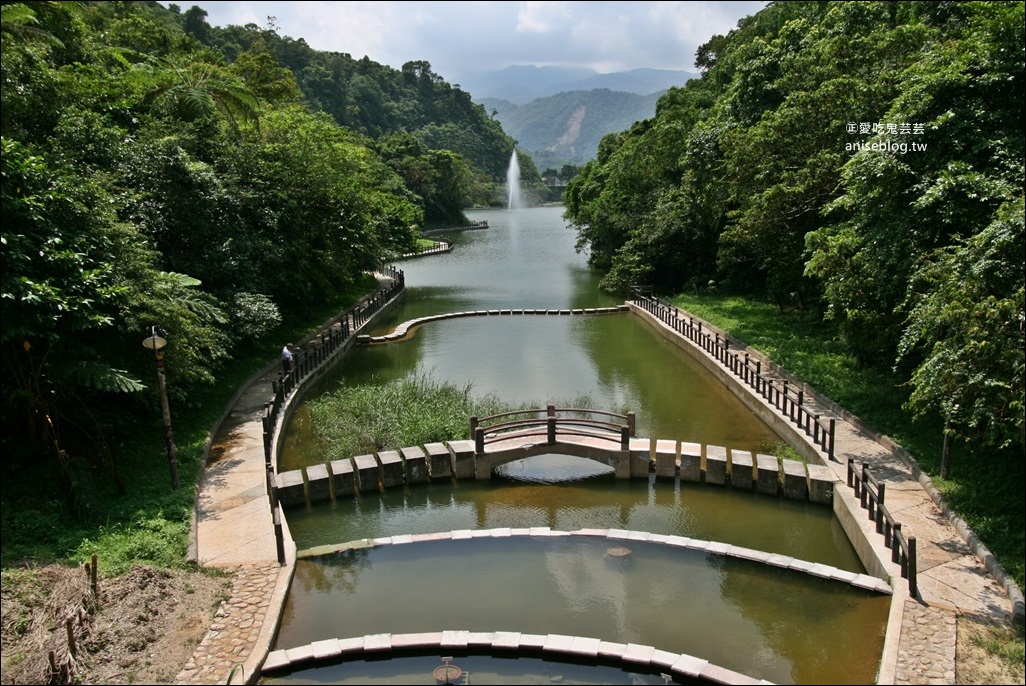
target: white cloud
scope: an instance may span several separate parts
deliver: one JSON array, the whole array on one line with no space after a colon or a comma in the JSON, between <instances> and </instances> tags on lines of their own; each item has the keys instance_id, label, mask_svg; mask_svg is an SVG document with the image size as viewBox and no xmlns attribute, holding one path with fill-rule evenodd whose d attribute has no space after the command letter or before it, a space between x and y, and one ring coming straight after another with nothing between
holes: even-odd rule
<instances>
[{"instance_id":1,"label":"white cloud","mask_svg":"<svg viewBox=\"0 0 1026 686\"><path fill-rule=\"evenodd\" d=\"M548 33L553 31L556 26L572 19L573 13L570 5L574 3L560 2L529 1L522 3L517 16L516 31L526 33Z\"/></svg>"},{"instance_id":2,"label":"white cloud","mask_svg":"<svg viewBox=\"0 0 1026 686\"><path fill-rule=\"evenodd\" d=\"M602 72L626 70L643 67L692 70L695 51L714 34L729 32L741 17L758 11L766 2L363 2L351 1L279 2L228 1L200 3L212 25L253 23L265 28L269 16L275 16L279 34L306 41L313 49L348 53L358 60L364 56L397 69L409 60L426 60L446 80L457 84L461 78L514 65L554 65L591 68Z\"/></svg>"}]
</instances>

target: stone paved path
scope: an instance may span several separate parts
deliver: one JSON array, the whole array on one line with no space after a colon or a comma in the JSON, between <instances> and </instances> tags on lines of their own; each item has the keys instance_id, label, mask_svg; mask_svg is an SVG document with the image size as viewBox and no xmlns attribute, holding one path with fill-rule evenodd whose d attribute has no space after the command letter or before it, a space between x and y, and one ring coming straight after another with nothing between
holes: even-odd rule
<instances>
[{"instance_id":1,"label":"stone paved path","mask_svg":"<svg viewBox=\"0 0 1026 686\"><path fill-rule=\"evenodd\" d=\"M266 626L273 626L276 616L272 616L269 611L280 577L285 574L276 560L259 564L244 565L235 569L230 591L231 597L221 605L209 630L176 680L180 684L203 684L226 683L232 670L237 664L242 671L232 678L232 683L252 682L258 674L255 664L263 660L263 655L254 655L254 651L260 643L260 637ZM249 664L250 672L244 669Z\"/></svg>"},{"instance_id":2,"label":"stone paved path","mask_svg":"<svg viewBox=\"0 0 1026 686\"><path fill-rule=\"evenodd\" d=\"M285 565L278 565L269 503L265 491L261 415L277 370L273 365L243 389L216 437L197 503L196 550L199 563L236 570L230 598L222 607L208 633L176 681L183 684L224 683L235 666L240 665L231 683L254 683L273 640L274 630L282 611L295 563L295 545L287 546ZM836 455L839 461L829 465L844 483L848 458L868 461L876 476L887 483L887 507L908 533L918 536L920 599L902 597L903 583L897 584L897 603L891 613L901 631L891 630L881 670L881 683L912 684L955 684L955 627L958 612L993 617L1009 614L1009 596L931 497L930 488L883 440L845 417L837 422ZM840 408L824 407L823 412L831 415Z\"/></svg>"},{"instance_id":3,"label":"stone paved path","mask_svg":"<svg viewBox=\"0 0 1026 686\"><path fill-rule=\"evenodd\" d=\"M955 666L956 610L935 605L931 606L913 599L906 599L901 626L901 639L898 653L894 683L900 686L916 684L955 684Z\"/></svg>"}]
</instances>

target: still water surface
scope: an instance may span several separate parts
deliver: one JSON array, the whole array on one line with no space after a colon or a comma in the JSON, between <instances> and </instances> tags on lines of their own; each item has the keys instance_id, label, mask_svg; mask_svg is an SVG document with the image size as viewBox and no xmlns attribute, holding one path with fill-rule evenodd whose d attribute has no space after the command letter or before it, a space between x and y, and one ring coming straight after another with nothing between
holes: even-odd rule
<instances>
[{"instance_id":1,"label":"still water surface","mask_svg":"<svg viewBox=\"0 0 1026 686\"><path fill-rule=\"evenodd\" d=\"M872 683L878 666L888 601L839 584L719 556L633 544L630 564L610 567L603 542L560 539L549 541L480 539L381 547L300 561L280 627L277 647L290 647L332 637L454 629L572 634L647 644L708 659L727 668L780 683ZM547 403L587 396L595 409L636 411L640 436L677 439L757 451L779 439L689 357L630 313L589 316L513 316L458 319L421 326L410 340L391 345L356 348L320 386L321 393L343 384L377 383L423 373L514 402ZM581 479L595 471L595 463L559 456L543 456L509 466L489 483L426 484L292 509L286 517L299 550L366 538L467 529L544 526L562 530L597 528L629 529L720 541L863 572L853 549L828 508L719 487L647 480L623 482L606 475ZM519 212L475 212L470 218L488 220L490 229L456 234L453 253L404 261L408 295L400 309L374 333L383 333L404 320L445 312L497 309L564 309L614 306L621 303L598 290L598 278L574 250L574 234L562 224L562 208L536 208ZM301 408L288 428L280 469L322 462ZM553 476L570 480L563 483L540 483Z\"/></svg>"},{"instance_id":2,"label":"still water surface","mask_svg":"<svg viewBox=\"0 0 1026 686\"><path fill-rule=\"evenodd\" d=\"M872 683L883 636L865 639L879 628L880 614L886 614L889 599L844 584L730 557L636 541L623 542L631 551L628 557L610 556L608 539L584 537L553 538L511 537L414 543L355 550L299 562L283 621L293 629L279 639L279 646L303 645L325 637L404 632L428 632L450 629L587 636L613 642L646 645L676 653L684 651L747 675L777 683L836 684L839 673L850 683Z\"/></svg>"},{"instance_id":3,"label":"still water surface","mask_svg":"<svg viewBox=\"0 0 1026 686\"><path fill-rule=\"evenodd\" d=\"M380 383L420 373L462 387L469 384L474 395L494 394L511 403L561 404L585 396L595 410L636 412L638 436L676 439L762 452L780 439L687 354L633 315L626 313L585 316L526 315L464 318L435 322L419 327L412 338L396 344L355 348L326 378L319 390L330 390L341 384ZM487 219L491 228L451 234L456 244L451 253L411 259L397 264L406 274L407 294L403 305L372 334L379 335L410 319L442 313L498 309L578 309L621 305L623 301L598 290L599 275L586 267L586 258L574 250L575 234L563 224L561 207L544 207L514 212L482 211L471 213L471 220ZM323 461L315 441L310 436L308 416L300 407L287 431L278 468L288 470Z\"/></svg>"}]
</instances>

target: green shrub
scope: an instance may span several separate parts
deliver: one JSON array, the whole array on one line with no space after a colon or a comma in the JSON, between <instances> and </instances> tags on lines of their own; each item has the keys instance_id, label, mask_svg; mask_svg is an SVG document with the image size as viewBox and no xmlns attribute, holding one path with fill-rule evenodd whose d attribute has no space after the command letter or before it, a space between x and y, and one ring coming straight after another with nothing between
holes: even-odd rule
<instances>
[{"instance_id":1,"label":"green shrub","mask_svg":"<svg viewBox=\"0 0 1026 686\"><path fill-rule=\"evenodd\" d=\"M188 522L169 521L160 513L146 517L141 517L130 523L118 523L100 528L96 538L84 538L71 556L72 561L88 562L93 554L97 555L100 573L106 576L118 576L138 564L149 564L164 568L183 566L188 539Z\"/></svg>"}]
</instances>

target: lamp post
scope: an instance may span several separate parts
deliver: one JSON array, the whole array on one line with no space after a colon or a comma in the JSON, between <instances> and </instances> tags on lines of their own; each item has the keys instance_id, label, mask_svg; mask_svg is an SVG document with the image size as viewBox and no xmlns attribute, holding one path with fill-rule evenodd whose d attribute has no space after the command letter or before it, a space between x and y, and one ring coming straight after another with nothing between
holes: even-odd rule
<instances>
[{"instance_id":1,"label":"lamp post","mask_svg":"<svg viewBox=\"0 0 1026 686\"><path fill-rule=\"evenodd\" d=\"M175 447L173 442L169 406L166 388L162 348L166 345L166 332L154 325L151 329L151 336L142 341L143 346L154 351L156 361L158 382L165 433L165 438L169 462L172 486L173 491L180 487L176 460Z\"/></svg>"}]
</instances>

